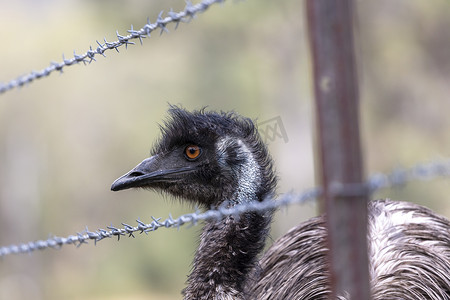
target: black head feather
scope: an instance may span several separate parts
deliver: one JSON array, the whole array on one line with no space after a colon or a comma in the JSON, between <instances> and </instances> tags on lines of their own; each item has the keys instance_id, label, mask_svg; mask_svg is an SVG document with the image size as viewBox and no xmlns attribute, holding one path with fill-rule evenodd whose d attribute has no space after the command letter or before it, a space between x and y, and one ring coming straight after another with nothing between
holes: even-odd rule
<instances>
[{"instance_id":1,"label":"black head feather","mask_svg":"<svg viewBox=\"0 0 450 300\"><path fill-rule=\"evenodd\" d=\"M250 119L242 117L233 112L222 112L208 111L204 109L191 112L176 106L171 106L169 110L169 117L161 128L162 135L151 151L152 157L139 165L127 174L117 180L113 185L113 190L117 190L132 187L146 187L165 191L177 197L185 198L203 206L218 205L227 200L234 202L260 200L274 191L276 183L270 156L254 124ZM187 159L185 151L191 144L200 147L201 155L194 160ZM151 180L147 180L149 173L156 176ZM161 174L170 170L170 175L162 176ZM240 189L240 199L235 199ZM146 180L139 180L145 175Z\"/></svg>"}]
</instances>

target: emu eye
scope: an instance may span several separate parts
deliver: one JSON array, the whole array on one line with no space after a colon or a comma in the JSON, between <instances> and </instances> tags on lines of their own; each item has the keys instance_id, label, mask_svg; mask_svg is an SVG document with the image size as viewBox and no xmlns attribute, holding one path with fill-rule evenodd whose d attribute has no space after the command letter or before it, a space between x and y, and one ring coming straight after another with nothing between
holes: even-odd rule
<instances>
[{"instance_id":1,"label":"emu eye","mask_svg":"<svg viewBox=\"0 0 450 300\"><path fill-rule=\"evenodd\" d=\"M184 153L187 159L190 160L194 160L196 159L200 156L201 152L201 148L199 146L195 145L191 144L193 145L189 145L185 148Z\"/></svg>"}]
</instances>

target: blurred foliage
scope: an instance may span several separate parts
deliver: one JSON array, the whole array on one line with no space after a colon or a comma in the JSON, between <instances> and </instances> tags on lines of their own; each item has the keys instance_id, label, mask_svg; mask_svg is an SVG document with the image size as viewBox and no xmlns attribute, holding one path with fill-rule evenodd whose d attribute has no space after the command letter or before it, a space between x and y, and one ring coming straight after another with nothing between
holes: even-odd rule
<instances>
[{"instance_id":1,"label":"blurred foliage","mask_svg":"<svg viewBox=\"0 0 450 300\"><path fill-rule=\"evenodd\" d=\"M45 238L49 233L64 236L83 230L87 224L91 230L136 220L150 221L150 216L176 216L194 209L146 191L109 192L109 187L113 180L146 157L152 143L158 136L158 125L166 117L167 103L180 104L190 109L206 106L216 110L232 110L263 121L280 115L289 137L288 143L276 139L270 146L280 178L279 192L298 191L314 185L312 132L313 118L310 67L302 1L247 0L215 5L188 24L181 24L177 30L169 26L170 34L154 34L141 45L120 49L120 54L111 51L88 66L75 66L25 87L0 96L0 245ZM444 0L428 1L414 0L357 1L357 48L359 65L363 140L368 173L390 170L394 167L448 156L450 152L450 119L446 116L450 108L450 30L450 3ZM0 299L179 299L195 248L200 227L188 229L163 230L119 242L110 240L85 246L5 258L0 263ZM0 66L0 80L6 81L31 70L46 67L50 61L61 61L61 54L83 53L98 40L115 40L115 30L124 35L131 25L139 29L149 16L153 22L161 10L182 10L185 4L182 0L135 1L110 1L0 0ZM404 189L384 191L376 196L412 201L426 205L450 217L449 180L414 183ZM282 210L273 227L274 239L301 220L315 214L314 204Z\"/></svg>"}]
</instances>

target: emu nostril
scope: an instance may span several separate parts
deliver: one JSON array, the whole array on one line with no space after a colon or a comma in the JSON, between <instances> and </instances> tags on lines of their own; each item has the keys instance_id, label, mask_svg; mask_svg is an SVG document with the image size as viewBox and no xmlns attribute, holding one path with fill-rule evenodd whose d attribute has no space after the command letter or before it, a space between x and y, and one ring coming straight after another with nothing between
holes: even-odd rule
<instances>
[{"instance_id":1,"label":"emu nostril","mask_svg":"<svg viewBox=\"0 0 450 300\"><path fill-rule=\"evenodd\" d=\"M127 176L130 177L137 177L142 176L145 174L143 173L138 171L134 171L132 172Z\"/></svg>"}]
</instances>

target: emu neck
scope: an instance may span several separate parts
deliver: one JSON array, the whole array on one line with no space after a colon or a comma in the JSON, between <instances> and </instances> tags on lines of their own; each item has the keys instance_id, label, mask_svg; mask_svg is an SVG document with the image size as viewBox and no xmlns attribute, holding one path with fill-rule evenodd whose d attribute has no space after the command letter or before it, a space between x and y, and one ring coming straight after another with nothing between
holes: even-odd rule
<instances>
[{"instance_id":1,"label":"emu neck","mask_svg":"<svg viewBox=\"0 0 450 300\"><path fill-rule=\"evenodd\" d=\"M188 285L184 292L185 294L185 299L244 299L244 294L243 289L249 273L255 265L257 255L262 251L268 231L268 226L271 219L271 213L260 214L251 212L240 215L237 220L234 216L230 216L223 220L218 222L210 222L205 225L201 237L200 244L194 259L192 272L189 276L188 281Z\"/></svg>"},{"instance_id":2,"label":"emu neck","mask_svg":"<svg viewBox=\"0 0 450 300\"><path fill-rule=\"evenodd\" d=\"M193 264L193 269L188 279L188 286L184 291L185 299L233 299L237 300L245 298L244 287L251 271L255 265L257 256L263 249L271 220L272 212L257 213L249 212L238 216L230 216L220 221L211 221L204 226ZM218 199L217 204L229 200L231 206L242 203L263 200L258 197L262 180L259 167L251 152L243 142L234 140L234 150L232 159L237 159L240 163L231 168L230 173L235 177L236 188L231 196ZM222 151L221 147L229 149L230 145L226 139L219 145L217 150L223 162L231 159L227 156L228 152Z\"/></svg>"}]
</instances>

